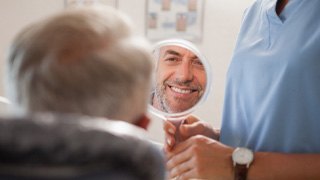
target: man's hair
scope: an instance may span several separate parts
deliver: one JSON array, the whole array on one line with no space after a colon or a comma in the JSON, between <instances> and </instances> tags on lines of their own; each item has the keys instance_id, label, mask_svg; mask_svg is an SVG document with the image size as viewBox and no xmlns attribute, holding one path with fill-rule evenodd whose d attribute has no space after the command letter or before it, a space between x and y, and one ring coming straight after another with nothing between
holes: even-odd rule
<instances>
[{"instance_id":1,"label":"man's hair","mask_svg":"<svg viewBox=\"0 0 320 180\"><path fill-rule=\"evenodd\" d=\"M93 116L99 116L132 122L136 118L145 113L149 97L152 63L148 41L143 38L133 34L131 21L124 15L114 9L103 7L94 7L69 10L31 25L18 34L11 47L7 62L7 91L9 99L23 112L31 113L47 111L65 113L75 113Z\"/></svg>"}]
</instances>

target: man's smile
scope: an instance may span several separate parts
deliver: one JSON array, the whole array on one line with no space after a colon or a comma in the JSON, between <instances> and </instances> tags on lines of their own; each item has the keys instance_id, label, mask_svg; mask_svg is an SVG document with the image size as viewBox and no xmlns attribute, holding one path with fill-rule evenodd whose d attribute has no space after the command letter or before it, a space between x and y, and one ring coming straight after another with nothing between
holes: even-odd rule
<instances>
[{"instance_id":1,"label":"man's smile","mask_svg":"<svg viewBox=\"0 0 320 180\"><path fill-rule=\"evenodd\" d=\"M189 101L193 99L198 97L199 92L198 88L189 86L190 85L185 86L171 83L166 83L165 87L167 96L169 99L173 98L177 100L179 99L185 101ZM181 101L176 101L179 103L181 103ZM174 99L173 101L175 101Z\"/></svg>"},{"instance_id":2,"label":"man's smile","mask_svg":"<svg viewBox=\"0 0 320 180\"><path fill-rule=\"evenodd\" d=\"M167 86L173 91L177 93L184 94L189 94L197 91L197 90L189 88L190 87L185 87L183 88L170 85Z\"/></svg>"}]
</instances>

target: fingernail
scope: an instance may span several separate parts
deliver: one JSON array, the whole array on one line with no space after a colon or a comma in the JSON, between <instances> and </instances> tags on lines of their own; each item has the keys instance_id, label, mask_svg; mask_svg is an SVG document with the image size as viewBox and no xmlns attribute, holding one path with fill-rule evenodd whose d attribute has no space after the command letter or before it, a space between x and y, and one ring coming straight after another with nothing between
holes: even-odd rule
<instances>
[{"instance_id":1,"label":"fingernail","mask_svg":"<svg viewBox=\"0 0 320 180\"><path fill-rule=\"evenodd\" d=\"M171 128L168 130L170 134L174 134L175 133L173 129Z\"/></svg>"},{"instance_id":2,"label":"fingernail","mask_svg":"<svg viewBox=\"0 0 320 180\"><path fill-rule=\"evenodd\" d=\"M171 139L168 139L167 142L169 145L172 145L172 143Z\"/></svg>"}]
</instances>

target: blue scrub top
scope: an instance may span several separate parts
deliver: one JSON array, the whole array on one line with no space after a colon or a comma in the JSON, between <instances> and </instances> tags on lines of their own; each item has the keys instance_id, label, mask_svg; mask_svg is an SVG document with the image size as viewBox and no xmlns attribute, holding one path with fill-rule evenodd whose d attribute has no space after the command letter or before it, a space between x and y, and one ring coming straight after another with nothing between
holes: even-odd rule
<instances>
[{"instance_id":1,"label":"blue scrub top","mask_svg":"<svg viewBox=\"0 0 320 180\"><path fill-rule=\"evenodd\" d=\"M220 141L234 147L240 146L249 148L258 151L303 153L320 152L320 0L289 0L289 2L279 17L275 12L276 0L257 0L245 12L242 25L227 76L227 81Z\"/></svg>"}]
</instances>

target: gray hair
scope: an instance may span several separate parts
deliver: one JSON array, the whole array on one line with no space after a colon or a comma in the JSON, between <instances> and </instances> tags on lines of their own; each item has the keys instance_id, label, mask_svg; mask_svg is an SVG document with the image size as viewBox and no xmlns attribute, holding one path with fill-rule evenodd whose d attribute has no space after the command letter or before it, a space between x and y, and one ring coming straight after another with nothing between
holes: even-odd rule
<instances>
[{"instance_id":1,"label":"gray hair","mask_svg":"<svg viewBox=\"0 0 320 180\"><path fill-rule=\"evenodd\" d=\"M36 23L26 28L17 36L12 45L7 60L7 89L8 97L19 110L28 113L50 111L64 113L74 113L130 121L145 113L149 98L152 67L151 50L148 42L143 38L133 34L131 21L124 15L114 9L94 7L68 10L59 14Z\"/></svg>"}]
</instances>

